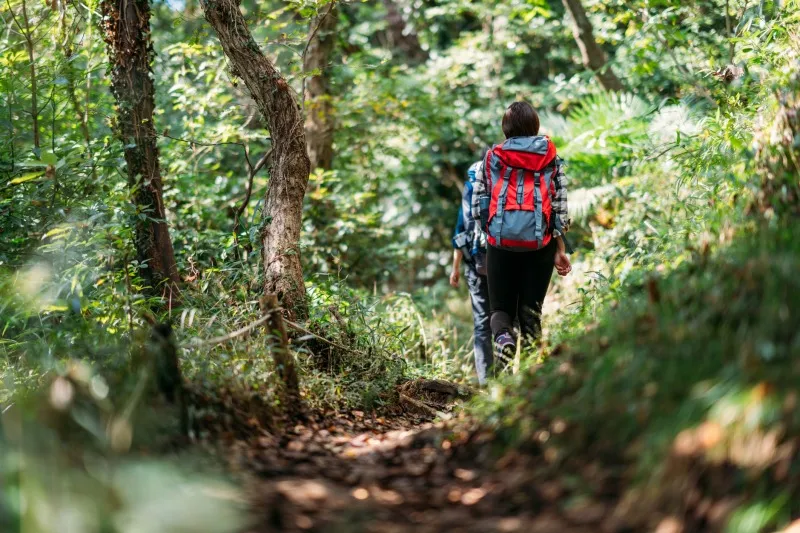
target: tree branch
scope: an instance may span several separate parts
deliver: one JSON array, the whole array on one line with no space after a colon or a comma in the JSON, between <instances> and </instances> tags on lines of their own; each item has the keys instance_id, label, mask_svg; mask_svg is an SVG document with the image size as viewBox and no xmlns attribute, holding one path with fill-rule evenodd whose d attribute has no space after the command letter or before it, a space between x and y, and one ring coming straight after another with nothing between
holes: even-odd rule
<instances>
[{"instance_id":1,"label":"tree branch","mask_svg":"<svg viewBox=\"0 0 800 533\"><path fill-rule=\"evenodd\" d=\"M240 226L241 217L248 205L252 194L253 183L255 175L261 170L272 154L273 150L271 148L254 166L250 163L249 156L247 157L248 171L248 181L245 198L240 206L236 209L233 231L234 239L237 249L237 254L239 245L238 240L238 234Z\"/></svg>"}]
</instances>

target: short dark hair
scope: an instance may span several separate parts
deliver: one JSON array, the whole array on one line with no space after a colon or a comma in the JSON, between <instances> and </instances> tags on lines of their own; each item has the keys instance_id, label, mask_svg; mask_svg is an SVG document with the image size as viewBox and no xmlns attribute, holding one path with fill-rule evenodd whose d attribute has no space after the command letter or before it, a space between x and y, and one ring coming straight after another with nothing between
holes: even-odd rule
<instances>
[{"instance_id":1,"label":"short dark hair","mask_svg":"<svg viewBox=\"0 0 800 533\"><path fill-rule=\"evenodd\" d=\"M540 120L538 114L529 103L522 101L513 102L507 109L502 120L502 128L506 138L526 136L534 136L538 135L540 126Z\"/></svg>"}]
</instances>

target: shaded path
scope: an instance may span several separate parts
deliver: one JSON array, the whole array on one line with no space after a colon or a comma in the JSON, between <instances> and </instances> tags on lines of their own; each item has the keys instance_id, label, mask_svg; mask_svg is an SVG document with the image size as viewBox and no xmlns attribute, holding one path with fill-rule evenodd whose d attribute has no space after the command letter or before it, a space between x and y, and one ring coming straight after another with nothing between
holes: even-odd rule
<instances>
[{"instance_id":1,"label":"shaded path","mask_svg":"<svg viewBox=\"0 0 800 533\"><path fill-rule=\"evenodd\" d=\"M248 486L256 521L251 533L290 531L389 533L394 532L488 531L545 533L591 531L597 529L581 528L577 522L595 522L606 509L584 510L570 522L556 513L541 510L560 495L558 487L544 481L537 483L531 457L512 454L496 459L491 452L492 434L475 432L466 420L434 424L423 418L402 413L381 419L356 411L348 414L336 414L290 429L280 441L264 435L256 445L240 443L236 455L237 469L248 469L253 476Z\"/></svg>"}]
</instances>

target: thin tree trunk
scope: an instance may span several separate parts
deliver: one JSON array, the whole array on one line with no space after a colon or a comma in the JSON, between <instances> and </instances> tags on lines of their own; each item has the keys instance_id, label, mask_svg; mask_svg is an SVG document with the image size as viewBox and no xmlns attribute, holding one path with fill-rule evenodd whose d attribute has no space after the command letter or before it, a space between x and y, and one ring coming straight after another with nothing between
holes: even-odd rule
<instances>
[{"instance_id":1,"label":"thin tree trunk","mask_svg":"<svg viewBox=\"0 0 800 533\"><path fill-rule=\"evenodd\" d=\"M91 137L88 125L88 116L78 95L76 79L77 73L72 60L73 52L74 36L69 30L65 14L66 6L64 6L64 10L62 10L60 20L61 29L58 40L57 47L63 56L64 62L64 73L66 80L66 88L68 97L78 121L79 126L86 145L88 158L92 161ZM96 178L94 168L92 168L92 177Z\"/></svg>"},{"instance_id":2,"label":"thin tree trunk","mask_svg":"<svg viewBox=\"0 0 800 533\"><path fill-rule=\"evenodd\" d=\"M266 294L260 301L262 314L269 314L268 326L270 333L275 338L271 349L275 366L283 384L282 398L287 411L291 415L298 415L302 407L299 388L299 382L293 356L289 348L288 337L282 316L278 311L279 307L278 298L275 294Z\"/></svg>"},{"instance_id":3,"label":"thin tree trunk","mask_svg":"<svg viewBox=\"0 0 800 533\"><path fill-rule=\"evenodd\" d=\"M215 30L234 73L242 79L267 123L273 143L273 164L264 204L265 224L261 233L263 262L265 270L265 294L276 293L280 299L283 307L299 319L307 316L306 296L299 250L303 201L309 177L310 163L307 152L303 120L292 89L253 39L236 0L201 0L205 18Z\"/></svg>"},{"instance_id":4,"label":"thin tree trunk","mask_svg":"<svg viewBox=\"0 0 800 533\"><path fill-rule=\"evenodd\" d=\"M31 102L31 109L34 144L35 148L40 148L40 136L38 116L39 111L38 106L38 87L33 40L27 8L27 1L22 0L22 15L24 24L24 28L17 22L20 32L24 35L26 49L29 58L30 64Z\"/></svg>"},{"instance_id":5,"label":"thin tree trunk","mask_svg":"<svg viewBox=\"0 0 800 533\"><path fill-rule=\"evenodd\" d=\"M92 48L94 24L93 19L93 9L90 7L87 8L87 31L86 48L87 52L85 92L84 113L85 113L84 122L88 124L89 118L92 72L92 53Z\"/></svg>"},{"instance_id":6,"label":"thin tree trunk","mask_svg":"<svg viewBox=\"0 0 800 533\"><path fill-rule=\"evenodd\" d=\"M565 9L570 13L573 24L573 34L581 53L584 66L593 72L598 81L605 90L618 92L624 91L625 87L607 63L605 54L596 41L593 34L593 29L580 0L562 0Z\"/></svg>"},{"instance_id":7,"label":"thin tree trunk","mask_svg":"<svg viewBox=\"0 0 800 533\"><path fill-rule=\"evenodd\" d=\"M384 7L387 11L387 25L389 44L403 53L411 64L425 62L429 57L428 52L421 47L417 34L412 29L408 28L405 20L399 10L395 0L383 0Z\"/></svg>"},{"instance_id":8,"label":"thin tree trunk","mask_svg":"<svg viewBox=\"0 0 800 533\"><path fill-rule=\"evenodd\" d=\"M483 25L484 30L488 37L488 42L487 47L489 52L494 55L492 81L495 85L494 94L494 98L498 101L503 101L503 93L504 85L502 76L504 65L504 56L503 51L496 46L495 32L496 18L490 13Z\"/></svg>"},{"instance_id":9,"label":"thin tree trunk","mask_svg":"<svg viewBox=\"0 0 800 533\"><path fill-rule=\"evenodd\" d=\"M92 48L94 40L94 29L95 25L93 21L93 9L90 5L87 9L87 24L86 49L86 77L84 89L85 95L83 109L84 113L82 121L89 129L90 111L90 105L92 82ZM97 165L91 150L89 153L92 176L96 183L96 169Z\"/></svg>"},{"instance_id":10,"label":"thin tree trunk","mask_svg":"<svg viewBox=\"0 0 800 533\"><path fill-rule=\"evenodd\" d=\"M75 70L69 60L70 56L63 55L69 64L66 67L65 77L67 82L67 91L70 102L73 108L73 111L78 119L79 126L83 137L87 147L87 152L90 159L92 158L91 141L90 133L87 122L87 114L82 105L77 93L75 79Z\"/></svg>"},{"instance_id":11,"label":"thin tree trunk","mask_svg":"<svg viewBox=\"0 0 800 533\"><path fill-rule=\"evenodd\" d=\"M151 75L151 65L154 54L150 37L150 6L148 0L103 0L101 6L103 15L104 37L111 66L111 88L117 103L117 116L116 133L123 145L129 183L133 193L133 200L142 216L135 218L135 245L139 261L148 264L144 272L155 288L162 285L171 305L177 296L179 277L167 223L162 193L163 188L153 115L154 111L154 87Z\"/></svg>"},{"instance_id":12,"label":"thin tree trunk","mask_svg":"<svg viewBox=\"0 0 800 533\"><path fill-rule=\"evenodd\" d=\"M755 137L756 145L755 155L762 178L761 190L755 203L761 213L765 214L771 211L778 219L795 223L800 216L800 149L797 140L800 136L800 79L796 76L774 94L779 105L773 117L768 117L767 124Z\"/></svg>"},{"instance_id":13,"label":"thin tree trunk","mask_svg":"<svg viewBox=\"0 0 800 533\"><path fill-rule=\"evenodd\" d=\"M729 64L733 66L735 59L735 45L733 41L733 34L731 17L730 10L730 4L729 0L726 0L725 7L726 31L728 41L729 45Z\"/></svg>"},{"instance_id":14,"label":"thin tree trunk","mask_svg":"<svg viewBox=\"0 0 800 533\"><path fill-rule=\"evenodd\" d=\"M333 108L330 90L330 73L329 68L330 58L335 45L338 11L333 3L330 8L310 23L311 36L304 54L304 71L308 77L305 82L305 106L306 116L305 127L307 146L311 169L330 170L332 165L334 124Z\"/></svg>"},{"instance_id":15,"label":"thin tree trunk","mask_svg":"<svg viewBox=\"0 0 800 533\"><path fill-rule=\"evenodd\" d=\"M338 11L336 4L332 3L326 10L310 21L308 41L303 55L304 79L304 90L305 130L311 170L331 170L333 161L334 108L330 91L330 74L329 67L331 55L335 46ZM337 215L337 211L330 199L309 193L308 206L305 215L313 228L323 231L328 228ZM311 193L314 185L321 186L320 181L308 184L308 192Z\"/></svg>"}]
</instances>

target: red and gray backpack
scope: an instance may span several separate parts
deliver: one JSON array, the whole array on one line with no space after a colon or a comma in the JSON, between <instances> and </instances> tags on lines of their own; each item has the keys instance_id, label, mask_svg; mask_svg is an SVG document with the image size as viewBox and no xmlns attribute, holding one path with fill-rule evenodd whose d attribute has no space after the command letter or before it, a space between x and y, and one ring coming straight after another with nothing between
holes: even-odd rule
<instances>
[{"instance_id":1,"label":"red and gray backpack","mask_svg":"<svg viewBox=\"0 0 800 533\"><path fill-rule=\"evenodd\" d=\"M559 163L555 146L547 136L513 137L489 150L486 155L484 169L485 175L486 197L482 199L488 206L488 217L484 211L483 221L489 244L499 248L534 250L543 248L550 242L556 222L553 210L553 202L555 195L555 179Z\"/></svg>"}]
</instances>

